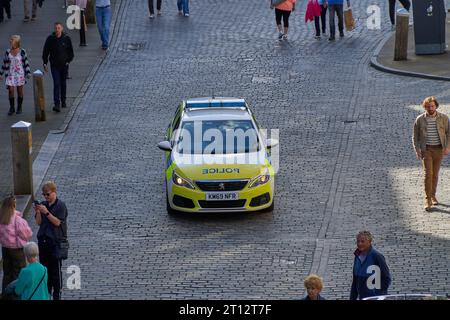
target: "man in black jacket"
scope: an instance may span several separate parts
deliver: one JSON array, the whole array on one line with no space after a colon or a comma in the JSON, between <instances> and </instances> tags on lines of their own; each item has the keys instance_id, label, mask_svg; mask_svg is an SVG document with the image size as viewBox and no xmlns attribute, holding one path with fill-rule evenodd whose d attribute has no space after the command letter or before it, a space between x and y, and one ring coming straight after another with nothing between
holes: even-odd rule
<instances>
[{"instance_id":1,"label":"man in black jacket","mask_svg":"<svg viewBox=\"0 0 450 320\"><path fill-rule=\"evenodd\" d=\"M60 112L60 107L66 108L66 81L69 63L73 60L74 56L72 44L70 37L63 32L63 25L59 22L55 22L55 32L50 35L47 39L44 46L42 58L45 72L48 72L47 62L50 60L51 71L54 85L54 106L53 110L56 112Z\"/></svg>"},{"instance_id":2,"label":"man in black jacket","mask_svg":"<svg viewBox=\"0 0 450 320\"><path fill-rule=\"evenodd\" d=\"M67 220L68 212L65 203L58 198L56 184L51 181L47 181L42 188L42 193L46 200L40 203L34 205L35 215L35 220L39 228L37 236L39 249L39 261L48 269L48 280L47 284L49 293L55 300L61 300L62 278L61 270L62 258L58 254L59 252L58 245L61 239L60 236L63 235L67 238Z\"/></svg>"}]
</instances>

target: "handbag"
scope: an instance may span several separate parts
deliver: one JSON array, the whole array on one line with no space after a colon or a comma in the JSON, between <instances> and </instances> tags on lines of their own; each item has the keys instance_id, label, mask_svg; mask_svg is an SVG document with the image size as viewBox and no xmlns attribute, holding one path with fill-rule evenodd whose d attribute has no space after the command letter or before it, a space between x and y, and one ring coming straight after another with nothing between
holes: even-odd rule
<instances>
[{"instance_id":1,"label":"handbag","mask_svg":"<svg viewBox=\"0 0 450 320\"><path fill-rule=\"evenodd\" d=\"M69 243L67 238L63 238L58 241L56 245L56 257L61 260L66 260L68 257Z\"/></svg>"},{"instance_id":2,"label":"handbag","mask_svg":"<svg viewBox=\"0 0 450 320\"><path fill-rule=\"evenodd\" d=\"M356 26L354 25L356 24L354 19L353 16L352 10L350 6L349 1L347 1L347 7L344 11L344 20L346 31L350 31L354 30Z\"/></svg>"},{"instance_id":3,"label":"handbag","mask_svg":"<svg viewBox=\"0 0 450 320\"><path fill-rule=\"evenodd\" d=\"M65 260L68 258L69 242L67 236L67 226L65 220L64 222L59 225L61 226L55 227L54 226L55 236L56 234L55 241L55 251L54 255L57 259L61 260Z\"/></svg>"},{"instance_id":4,"label":"handbag","mask_svg":"<svg viewBox=\"0 0 450 320\"><path fill-rule=\"evenodd\" d=\"M271 6L274 7L288 0L271 0Z\"/></svg>"}]
</instances>

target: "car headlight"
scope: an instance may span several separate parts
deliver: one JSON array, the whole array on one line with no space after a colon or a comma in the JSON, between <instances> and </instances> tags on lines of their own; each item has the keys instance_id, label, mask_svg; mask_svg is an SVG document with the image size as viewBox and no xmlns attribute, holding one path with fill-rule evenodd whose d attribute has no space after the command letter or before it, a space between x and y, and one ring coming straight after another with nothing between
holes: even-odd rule
<instances>
[{"instance_id":1,"label":"car headlight","mask_svg":"<svg viewBox=\"0 0 450 320\"><path fill-rule=\"evenodd\" d=\"M262 185L263 185L269 181L270 179L270 175L269 173L265 173L265 174L260 175L255 178L251 180L249 187L250 188L256 187Z\"/></svg>"},{"instance_id":2,"label":"car headlight","mask_svg":"<svg viewBox=\"0 0 450 320\"><path fill-rule=\"evenodd\" d=\"M183 178L178 175L174 172L173 171L172 179L175 184L179 186L185 187L191 189L195 189L192 183L186 179Z\"/></svg>"}]
</instances>

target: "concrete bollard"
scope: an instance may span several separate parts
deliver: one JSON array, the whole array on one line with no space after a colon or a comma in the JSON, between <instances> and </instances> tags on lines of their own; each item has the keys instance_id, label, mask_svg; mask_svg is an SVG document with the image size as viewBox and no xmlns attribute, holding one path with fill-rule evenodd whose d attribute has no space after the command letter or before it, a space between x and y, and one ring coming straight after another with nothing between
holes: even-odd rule
<instances>
[{"instance_id":1,"label":"concrete bollard","mask_svg":"<svg viewBox=\"0 0 450 320\"><path fill-rule=\"evenodd\" d=\"M32 161L32 138L31 123L20 121L11 126L12 157L13 167L14 194L19 195L33 195L33 184Z\"/></svg>"},{"instance_id":2,"label":"concrete bollard","mask_svg":"<svg viewBox=\"0 0 450 320\"><path fill-rule=\"evenodd\" d=\"M394 61L407 60L408 42L409 22L409 12L404 9L397 10L396 19L395 41L394 56Z\"/></svg>"},{"instance_id":3,"label":"concrete bollard","mask_svg":"<svg viewBox=\"0 0 450 320\"><path fill-rule=\"evenodd\" d=\"M33 74L33 88L34 94L35 116L35 121L39 122L42 121L46 121L45 106L44 88L43 81L43 77L44 75L42 71L38 70L36 70Z\"/></svg>"},{"instance_id":4,"label":"concrete bollard","mask_svg":"<svg viewBox=\"0 0 450 320\"><path fill-rule=\"evenodd\" d=\"M96 24L96 15L95 0L88 0L85 12L86 22L88 24Z\"/></svg>"}]
</instances>

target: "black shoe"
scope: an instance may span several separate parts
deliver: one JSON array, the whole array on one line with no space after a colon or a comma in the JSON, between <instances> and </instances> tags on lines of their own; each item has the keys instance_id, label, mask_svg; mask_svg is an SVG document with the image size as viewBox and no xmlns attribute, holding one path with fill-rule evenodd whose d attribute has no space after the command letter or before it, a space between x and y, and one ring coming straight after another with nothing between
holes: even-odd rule
<instances>
[{"instance_id":1,"label":"black shoe","mask_svg":"<svg viewBox=\"0 0 450 320\"><path fill-rule=\"evenodd\" d=\"M331 37L327 40L330 41L335 41L335 37Z\"/></svg>"},{"instance_id":2,"label":"black shoe","mask_svg":"<svg viewBox=\"0 0 450 320\"><path fill-rule=\"evenodd\" d=\"M17 101L17 105L18 105L16 114L21 114L22 112L23 97L18 97Z\"/></svg>"},{"instance_id":3,"label":"black shoe","mask_svg":"<svg viewBox=\"0 0 450 320\"><path fill-rule=\"evenodd\" d=\"M344 33L340 33L340 37L343 38L344 37Z\"/></svg>"},{"instance_id":4,"label":"black shoe","mask_svg":"<svg viewBox=\"0 0 450 320\"><path fill-rule=\"evenodd\" d=\"M15 108L14 107L10 107L8 114L8 116L10 116L14 114L15 112Z\"/></svg>"},{"instance_id":5,"label":"black shoe","mask_svg":"<svg viewBox=\"0 0 450 320\"><path fill-rule=\"evenodd\" d=\"M67 108L67 106L65 102L64 101L61 105L62 108Z\"/></svg>"},{"instance_id":6,"label":"black shoe","mask_svg":"<svg viewBox=\"0 0 450 320\"><path fill-rule=\"evenodd\" d=\"M59 105L55 105L52 110L58 113L61 111L60 106Z\"/></svg>"}]
</instances>

